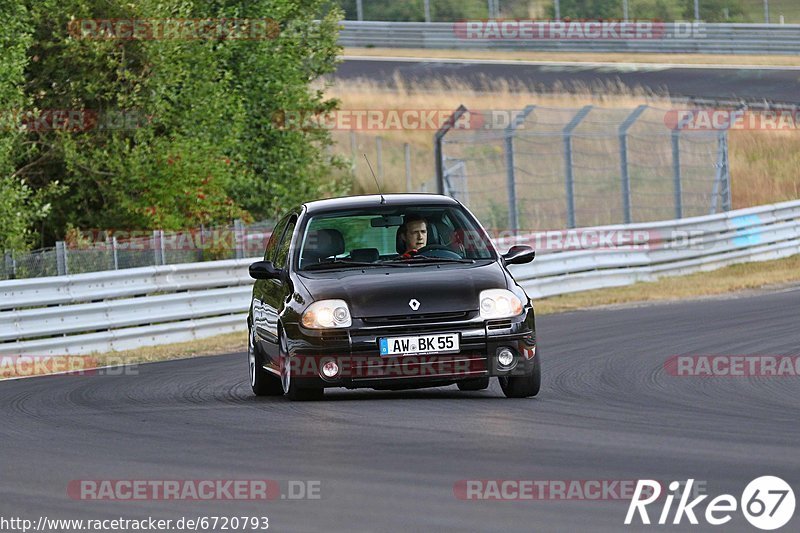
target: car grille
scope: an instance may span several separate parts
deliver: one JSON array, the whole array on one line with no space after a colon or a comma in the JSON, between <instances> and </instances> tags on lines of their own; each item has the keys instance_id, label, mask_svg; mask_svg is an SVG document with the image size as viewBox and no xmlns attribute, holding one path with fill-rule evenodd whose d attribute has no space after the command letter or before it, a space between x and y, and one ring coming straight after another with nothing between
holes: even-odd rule
<instances>
[{"instance_id":1,"label":"car grille","mask_svg":"<svg viewBox=\"0 0 800 533\"><path fill-rule=\"evenodd\" d=\"M499 320L489 321L487 324L487 330L495 330L506 329L511 328L513 322L509 319L510 320Z\"/></svg>"},{"instance_id":2,"label":"car grille","mask_svg":"<svg viewBox=\"0 0 800 533\"><path fill-rule=\"evenodd\" d=\"M370 325L398 325L407 324L445 322L466 319L469 314L468 310L461 312L434 313L405 315L398 315L379 317L366 317L362 319L365 324Z\"/></svg>"},{"instance_id":3,"label":"car grille","mask_svg":"<svg viewBox=\"0 0 800 533\"><path fill-rule=\"evenodd\" d=\"M325 331L321 337L323 342L330 343L345 343L349 342L349 335L348 331Z\"/></svg>"}]
</instances>

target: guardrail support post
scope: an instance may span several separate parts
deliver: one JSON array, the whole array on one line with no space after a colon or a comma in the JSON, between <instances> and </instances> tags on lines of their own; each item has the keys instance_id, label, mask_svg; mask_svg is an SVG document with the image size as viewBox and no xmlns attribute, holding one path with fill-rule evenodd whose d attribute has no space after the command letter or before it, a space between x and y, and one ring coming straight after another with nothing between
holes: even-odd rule
<instances>
[{"instance_id":1,"label":"guardrail support post","mask_svg":"<svg viewBox=\"0 0 800 533\"><path fill-rule=\"evenodd\" d=\"M672 132L671 138L672 144L673 175L674 183L674 192L675 214L676 219L683 218L682 207L682 180L681 169L680 146L680 130L676 128Z\"/></svg>"},{"instance_id":2,"label":"guardrail support post","mask_svg":"<svg viewBox=\"0 0 800 533\"><path fill-rule=\"evenodd\" d=\"M441 195L445 193L443 151L442 147L444 137L462 115L468 111L462 103L454 112L450 117L434 135L434 150L436 178L437 193Z\"/></svg>"},{"instance_id":3,"label":"guardrail support post","mask_svg":"<svg viewBox=\"0 0 800 533\"><path fill-rule=\"evenodd\" d=\"M627 134L629 129L642 113L647 109L648 105L640 105L631 113L619 127L620 166L621 175L622 200L624 217L623 218L625 224L630 224L632 220L631 191L630 179L628 166L627 141Z\"/></svg>"},{"instance_id":4,"label":"guardrail support post","mask_svg":"<svg viewBox=\"0 0 800 533\"><path fill-rule=\"evenodd\" d=\"M588 114L594 106L588 105L581 109L565 127L562 131L564 139L565 169L565 184L567 215L567 228L571 229L576 227L575 205L574 194L574 181L572 151L572 132Z\"/></svg>"},{"instance_id":5,"label":"guardrail support post","mask_svg":"<svg viewBox=\"0 0 800 533\"><path fill-rule=\"evenodd\" d=\"M57 241L55 249L56 253L57 275L61 276L68 275L68 266L67 249L65 241Z\"/></svg>"}]
</instances>

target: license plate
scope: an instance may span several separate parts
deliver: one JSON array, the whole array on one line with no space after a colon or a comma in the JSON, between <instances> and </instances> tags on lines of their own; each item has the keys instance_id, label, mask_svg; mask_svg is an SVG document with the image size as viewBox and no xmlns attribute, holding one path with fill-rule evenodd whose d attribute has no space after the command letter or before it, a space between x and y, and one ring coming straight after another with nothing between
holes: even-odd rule
<instances>
[{"instance_id":1,"label":"license plate","mask_svg":"<svg viewBox=\"0 0 800 533\"><path fill-rule=\"evenodd\" d=\"M456 332L451 334L421 335L399 337L379 338L380 355L385 356L416 354L431 354L459 352L459 336Z\"/></svg>"}]
</instances>

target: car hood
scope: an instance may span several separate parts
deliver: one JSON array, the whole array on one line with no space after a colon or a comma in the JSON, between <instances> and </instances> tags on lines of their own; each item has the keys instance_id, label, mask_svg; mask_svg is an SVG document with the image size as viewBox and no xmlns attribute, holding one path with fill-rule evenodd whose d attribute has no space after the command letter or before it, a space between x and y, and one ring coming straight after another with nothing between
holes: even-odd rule
<instances>
[{"instance_id":1,"label":"car hood","mask_svg":"<svg viewBox=\"0 0 800 533\"><path fill-rule=\"evenodd\" d=\"M503 268L496 262L470 265L418 265L405 268L381 268L355 269L327 272L302 273L301 278L303 284L315 300L330 299L341 299L347 302L354 317L373 317L469 311L479 309L479 294L482 290L494 288L507 288L507 279ZM413 310L409 303L414 298L420 303L418 310Z\"/></svg>"}]
</instances>

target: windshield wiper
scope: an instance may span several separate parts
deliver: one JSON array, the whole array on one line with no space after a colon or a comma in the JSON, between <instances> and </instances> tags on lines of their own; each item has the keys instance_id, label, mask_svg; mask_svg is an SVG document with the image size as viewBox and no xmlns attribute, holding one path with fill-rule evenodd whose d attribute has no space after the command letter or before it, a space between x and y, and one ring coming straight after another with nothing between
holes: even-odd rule
<instances>
[{"instance_id":1,"label":"windshield wiper","mask_svg":"<svg viewBox=\"0 0 800 533\"><path fill-rule=\"evenodd\" d=\"M432 257L421 255L420 255L409 258L401 258L388 260L385 262L394 262L394 264L420 264L437 262L454 263L471 264L476 262L472 259L461 258L463 259L450 258Z\"/></svg>"},{"instance_id":2,"label":"windshield wiper","mask_svg":"<svg viewBox=\"0 0 800 533\"><path fill-rule=\"evenodd\" d=\"M334 269L342 267L347 268L351 267L355 268L370 267L383 267L387 266L394 267L403 266L398 263L388 263L384 261L371 262L353 261L338 259L337 259L320 263L315 263L305 266L302 271L317 270Z\"/></svg>"}]
</instances>

